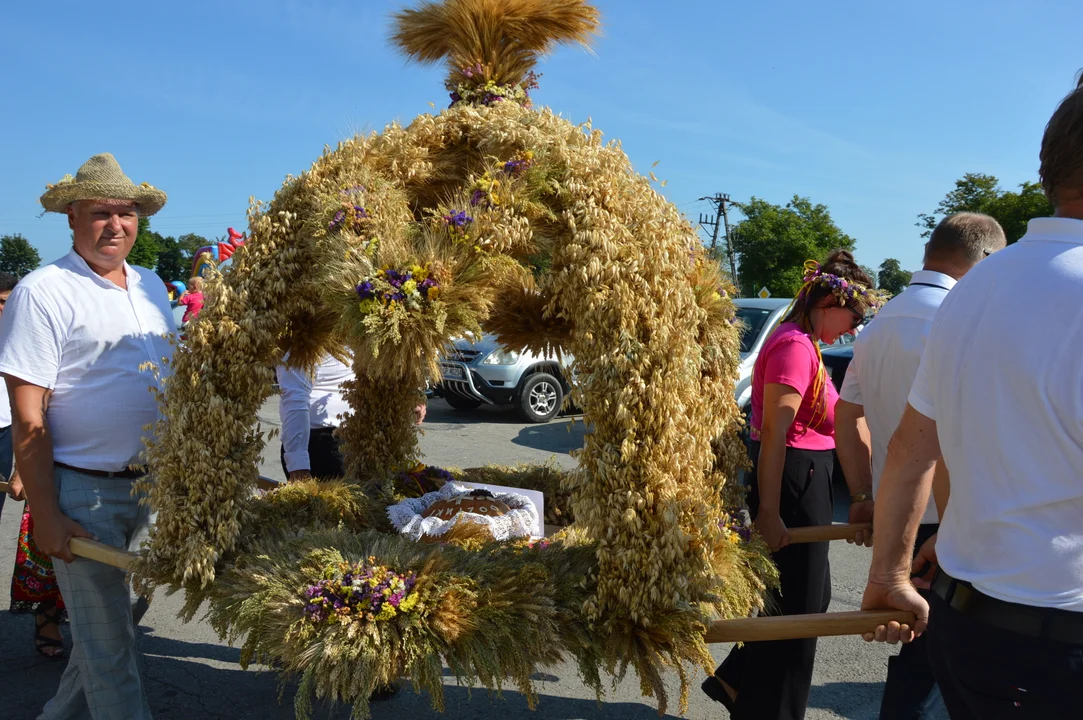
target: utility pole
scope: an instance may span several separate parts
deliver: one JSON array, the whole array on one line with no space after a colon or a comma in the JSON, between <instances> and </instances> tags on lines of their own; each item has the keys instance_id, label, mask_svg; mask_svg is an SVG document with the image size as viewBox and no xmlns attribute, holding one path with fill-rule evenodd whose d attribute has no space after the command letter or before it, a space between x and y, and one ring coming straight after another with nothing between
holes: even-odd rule
<instances>
[{"instance_id":1,"label":"utility pole","mask_svg":"<svg viewBox=\"0 0 1083 720\"><path fill-rule=\"evenodd\" d=\"M725 252L729 262L731 276L734 284L738 285L736 266L728 218L728 205L734 205L728 194L717 193L713 196L699 198L714 204L717 213L721 215L722 223L719 223L718 215L710 215L705 218L701 213L699 223L701 227L712 226L711 250L713 254L716 250L720 226L724 224L725 236Z\"/></svg>"}]
</instances>

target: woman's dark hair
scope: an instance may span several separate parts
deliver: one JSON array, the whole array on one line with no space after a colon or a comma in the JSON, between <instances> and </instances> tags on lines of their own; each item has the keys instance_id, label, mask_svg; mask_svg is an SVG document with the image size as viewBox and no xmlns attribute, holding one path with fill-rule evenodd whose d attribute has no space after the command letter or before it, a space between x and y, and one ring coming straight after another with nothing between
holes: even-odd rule
<instances>
[{"instance_id":1,"label":"woman's dark hair","mask_svg":"<svg viewBox=\"0 0 1083 720\"><path fill-rule=\"evenodd\" d=\"M855 261L853 256L848 250L836 249L830 253L820 266L819 273L826 275L833 275L852 283L856 283L871 289L874 282ZM803 326L807 324L811 310L821 305L824 299L834 294L832 288L826 283L814 283L803 286L790 311L783 321L797 323ZM867 303L853 302L848 304L854 311L866 315L870 307Z\"/></svg>"},{"instance_id":2,"label":"woman's dark hair","mask_svg":"<svg viewBox=\"0 0 1083 720\"><path fill-rule=\"evenodd\" d=\"M0 292L12 291L18 282L18 278L13 274L5 272L0 272Z\"/></svg>"}]
</instances>

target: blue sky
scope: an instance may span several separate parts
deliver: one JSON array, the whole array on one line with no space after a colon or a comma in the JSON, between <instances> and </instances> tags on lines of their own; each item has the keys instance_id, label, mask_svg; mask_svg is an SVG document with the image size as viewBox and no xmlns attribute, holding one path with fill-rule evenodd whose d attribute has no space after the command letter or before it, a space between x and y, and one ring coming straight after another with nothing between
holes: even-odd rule
<instances>
[{"instance_id":1,"label":"blue sky","mask_svg":"<svg viewBox=\"0 0 1083 720\"><path fill-rule=\"evenodd\" d=\"M889 256L916 270L922 253L916 214L931 210L964 172L994 173L1006 188L1037 177L1040 136L1047 119L1083 64L1078 42L1083 6L1078 0L986 1L714 3L697 1L598 0L604 28L591 53L563 47L540 64L541 86L532 96L578 123L588 118L611 139L619 139L638 170L668 180L664 194L692 219L709 208L696 198L722 191L739 201L755 196L782 204L796 193L828 206L839 227L857 239L857 261L874 267ZM324 148L359 131L371 131L447 104L440 68L411 65L388 43L390 13L408 3L376 0L232 0L159 3L117 1L99 4L61 0L47 3L5 3L0 12L0 88L4 170L0 175L0 234L23 233L49 261L66 252L70 237L62 216L40 216L39 194L94 153L112 151L133 180L150 182L169 193L169 204L151 223L162 234L224 235L229 225L243 231L248 198L269 199L286 175L306 169Z\"/></svg>"}]
</instances>

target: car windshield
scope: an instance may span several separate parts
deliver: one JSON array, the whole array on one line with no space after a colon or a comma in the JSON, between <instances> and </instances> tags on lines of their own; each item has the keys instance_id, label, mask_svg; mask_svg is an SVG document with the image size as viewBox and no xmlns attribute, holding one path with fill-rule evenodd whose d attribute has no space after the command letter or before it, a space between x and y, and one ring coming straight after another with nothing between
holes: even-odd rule
<instances>
[{"instance_id":1,"label":"car windshield","mask_svg":"<svg viewBox=\"0 0 1083 720\"><path fill-rule=\"evenodd\" d=\"M738 306L736 310L737 318L740 322L740 353L749 353L762 331L771 313L771 309Z\"/></svg>"}]
</instances>

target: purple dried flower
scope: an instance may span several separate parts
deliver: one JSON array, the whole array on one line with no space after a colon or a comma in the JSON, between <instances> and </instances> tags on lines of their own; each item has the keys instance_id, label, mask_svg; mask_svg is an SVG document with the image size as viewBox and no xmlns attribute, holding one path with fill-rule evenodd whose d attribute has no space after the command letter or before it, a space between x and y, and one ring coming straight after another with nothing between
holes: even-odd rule
<instances>
[{"instance_id":1,"label":"purple dried flower","mask_svg":"<svg viewBox=\"0 0 1083 720\"><path fill-rule=\"evenodd\" d=\"M505 163L503 169L506 174L515 175L517 174L527 167L528 161L521 159L513 159L515 160L510 160Z\"/></svg>"},{"instance_id":2,"label":"purple dried flower","mask_svg":"<svg viewBox=\"0 0 1083 720\"><path fill-rule=\"evenodd\" d=\"M487 199L487 194L484 190L476 189L473 193L472 197L470 202L471 206L477 206L483 201Z\"/></svg>"},{"instance_id":3,"label":"purple dried flower","mask_svg":"<svg viewBox=\"0 0 1083 720\"><path fill-rule=\"evenodd\" d=\"M461 228L470 223L473 222L473 218L466 214L465 210L461 210L444 216L444 220L449 227Z\"/></svg>"},{"instance_id":4,"label":"purple dried flower","mask_svg":"<svg viewBox=\"0 0 1083 720\"><path fill-rule=\"evenodd\" d=\"M342 210L338 210L334 215L332 220L329 224L329 230L334 230L342 224L345 219L345 212Z\"/></svg>"},{"instance_id":5,"label":"purple dried flower","mask_svg":"<svg viewBox=\"0 0 1083 720\"><path fill-rule=\"evenodd\" d=\"M370 281L366 280L356 285L356 292L361 300L366 300L375 297L375 293L373 283Z\"/></svg>"}]
</instances>

